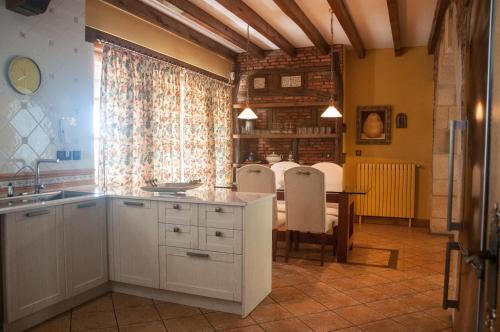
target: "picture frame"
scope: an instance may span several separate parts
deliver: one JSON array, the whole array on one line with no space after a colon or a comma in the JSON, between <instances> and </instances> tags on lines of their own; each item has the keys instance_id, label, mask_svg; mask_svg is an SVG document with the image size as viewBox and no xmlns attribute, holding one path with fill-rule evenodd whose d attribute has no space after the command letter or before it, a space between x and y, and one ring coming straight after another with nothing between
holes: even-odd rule
<instances>
[{"instance_id":1,"label":"picture frame","mask_svg":"<svg viewBox=\"0 0 500 332\"><path fill-rule=\"evenodd\" d=\"M391 106L387 105L381 105L377 106L357 106L357 136L356 144L391 144L391 112L392 114Z\"/></svg>"}]
</instances>

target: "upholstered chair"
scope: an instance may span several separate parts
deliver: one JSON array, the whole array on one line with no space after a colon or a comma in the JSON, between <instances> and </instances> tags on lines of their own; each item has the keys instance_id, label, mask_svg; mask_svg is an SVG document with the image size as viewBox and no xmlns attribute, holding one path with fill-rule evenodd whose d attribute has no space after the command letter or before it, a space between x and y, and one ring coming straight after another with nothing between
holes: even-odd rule
<instances>
[{"instance_id":1,"label":"upholstered chair","mask_svg":"<svg viewBox=\"0 0 500 332\"><path fill-rule=\"evenodd\" d=\"M319 236L321 245L321 264L323 267L324 261L324 251L328 233L332 233L334 240L334 253L336 244L335 237L338 217L327 214L326 203L325 176L323 172L312 167L302 166L290 169L284 172L285 186L285 195L287 226L286 231L286 244L285 261L288 261L292 231L298 235L301 233L309 233Z\"/></svg>"},{"instance_id":2,"label":"upholstered chair","mask_svg":"<svg viewBox=\"0 0 500 332\"><path fill-rule=\"evenodd\" d=\"M260 165L247 165L238 169L236 173L237 190L240 192L246 192L269 193L276 194L276 188L275 173L268 167ZM273 260L276 260L277 234L280 228L286 224L286 215L283 213L278 213L277 206L277 201L275 196L273 207L273 253Z\"/></svg>"},{"instance_id":3,"label":"upholstered chair","mask_svg":"<svg viewBox=\"0 0 500 332\"><path fill-rule=\"evenodd\" d=\"M327 162L320 162L311 166L321 171L325 174L325 187L326 191L343 191L343 168L335 163ZM333 215L338 216L338 203L327 203L327 213Z\"/></svg>"},{"instance_id":4,"label":"upholstered chair","mask_svg":"<svg viewBox=\"0 0 500 332\"><path fill-rule=\"evenodd\" d=\"M276 183L276 189L284 189L284 172L289 169L300 166L300 165L294 162L286 161L281 161L283 162L279 162L272 165L271 168L275 173ZM284 213L285 213L285 205L284 201L278 201L277 205L278 207L278 211Z\"/></svg>"}]
</instances>

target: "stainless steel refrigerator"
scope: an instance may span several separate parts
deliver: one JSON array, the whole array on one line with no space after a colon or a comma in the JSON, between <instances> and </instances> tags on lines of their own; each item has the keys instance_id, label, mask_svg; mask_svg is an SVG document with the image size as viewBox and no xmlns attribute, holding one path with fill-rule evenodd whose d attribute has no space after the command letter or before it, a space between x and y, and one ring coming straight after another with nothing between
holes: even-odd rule
<instances>
[{"instance_id":1,"label":"stainless steel refrigerator","mask_svg":"<svg viewBox=\"0 0 500 332\"><path fill-rule=\"evenodd\" d=\"M450 241L447 246L443 308L455 308L453 315L453 331L461 332L484 331L500 331L500 323L497 317L498 283L499 225L499 214L496 205L500 200L500 58L500 34L499 23L495 12L496 0L469 0L470 12L470 23L465 61L465 75L464 88L466 121L453 121L450 130L450 146L448 204L448 229L457 231L454 241ZM462 170L463 195L458 220L452 219L453 187L454 169L456 168L455 153L456 149L462 149L463 157ZM453 267L453 256L457 256L456 276L449 272ZM456 287L456 295L448 292L449 283Z\"/></svg>"}]
</instances>

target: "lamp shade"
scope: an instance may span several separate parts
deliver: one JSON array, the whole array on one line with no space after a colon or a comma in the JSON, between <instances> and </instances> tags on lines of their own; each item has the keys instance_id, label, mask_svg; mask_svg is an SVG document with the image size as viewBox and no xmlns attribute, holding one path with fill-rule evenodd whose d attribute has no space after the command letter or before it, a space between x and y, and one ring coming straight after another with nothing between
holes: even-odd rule
<instances>
[{"instance_id":1,"label":"lamp shade","mask_svg":"<svg viewBox=\"0 0 500 332\"><path fill-rule=\"evenodd\" d=\"M250 107L246 107L238 116L239 119L248 120L253 120L258 118L257 116Z\"/></svg>"},{"instance_id":2,"label":"lamp shade","mask_svg":"<svg viewBox=\"0 0 500 332\"><path fill-rule=\"evenodd\" d=\"M337 109L332 102L329 106L321 115L321 117L326 118L338 118L342 117L342 115Z\"/></svg>"}]
</instances>

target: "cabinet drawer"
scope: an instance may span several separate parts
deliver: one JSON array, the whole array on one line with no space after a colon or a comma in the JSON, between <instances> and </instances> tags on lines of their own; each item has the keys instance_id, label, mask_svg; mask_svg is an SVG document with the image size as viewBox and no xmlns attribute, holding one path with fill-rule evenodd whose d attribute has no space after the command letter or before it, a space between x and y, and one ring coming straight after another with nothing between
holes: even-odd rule
<instances>
[{"instance_id":1,"label":"cabinet drawer","mask_svg":"<svg viewBox=\"0 0 500 332\"><path fill-rule=\"evenodd\" d=\"M229 206L219 205L200 205L199 210L200 211L199 216L200 214L199 220L200 226L210 228L233 229L242 230L242 208L240 207Z\"/></svg>"},{"instance_id":2,"label":"cabinet drawer","mask_svg":"<svg viewBox=\"0 0 500 332\"><path fill-rule=\"evenodd\" d=\"M125 207L138 208L151 209L151 201L144 200L130 199L116 199L116 202L117 206Z\"/></svg>"},{"instance_id":3,"label":"cabinet drawer","mask_svg":"<svg viewBox=\"0 0 500 332\"><path fill-rule=\"evenodd\" d=\"M174 247L187 248L198 248L198 240L197 227L185 225L166 224L160 223L159 226L159 245L166 245Z\"/></svg>"},{"instance_id":4,"label":"cabinet drawer","mask_svg":"<svg viewBox=\"0 0 500 332\"><path fill-rule=\"evenodd\" d=\"M241 259L241 255L215 253L206 251L194 250L188 250L179 248L167 247L160 247L161 263L161 271L160 273L162 280L161 288L173 291L239 302L241 299L241 272L242 268Z\"/></svg>"},{"instance_id":5,"label":"cabinet drawer","mask_svg":"<svg viewBox=\"0 0 500 332\"><path fill-rule=\"evenodd\" d=\"M242 248L242 232L239 230L222 229L210 228L199 228L199 248L203 250L207 250L211 251L229 253L241 254Z\"/></svg>"},{"instance_id":6,"label":"cabinet drawer","mask_svg":"<svg viewBox=\"0 0 500 332\"><path fill-rule=\"evenodd\" d=\"M190 225L197 226L197 204L181 203L168 202L164 202L159 205L160 214L159 215L159 220L161 223L165 223L181 225Z\"/></svg>"}]
</instances>

